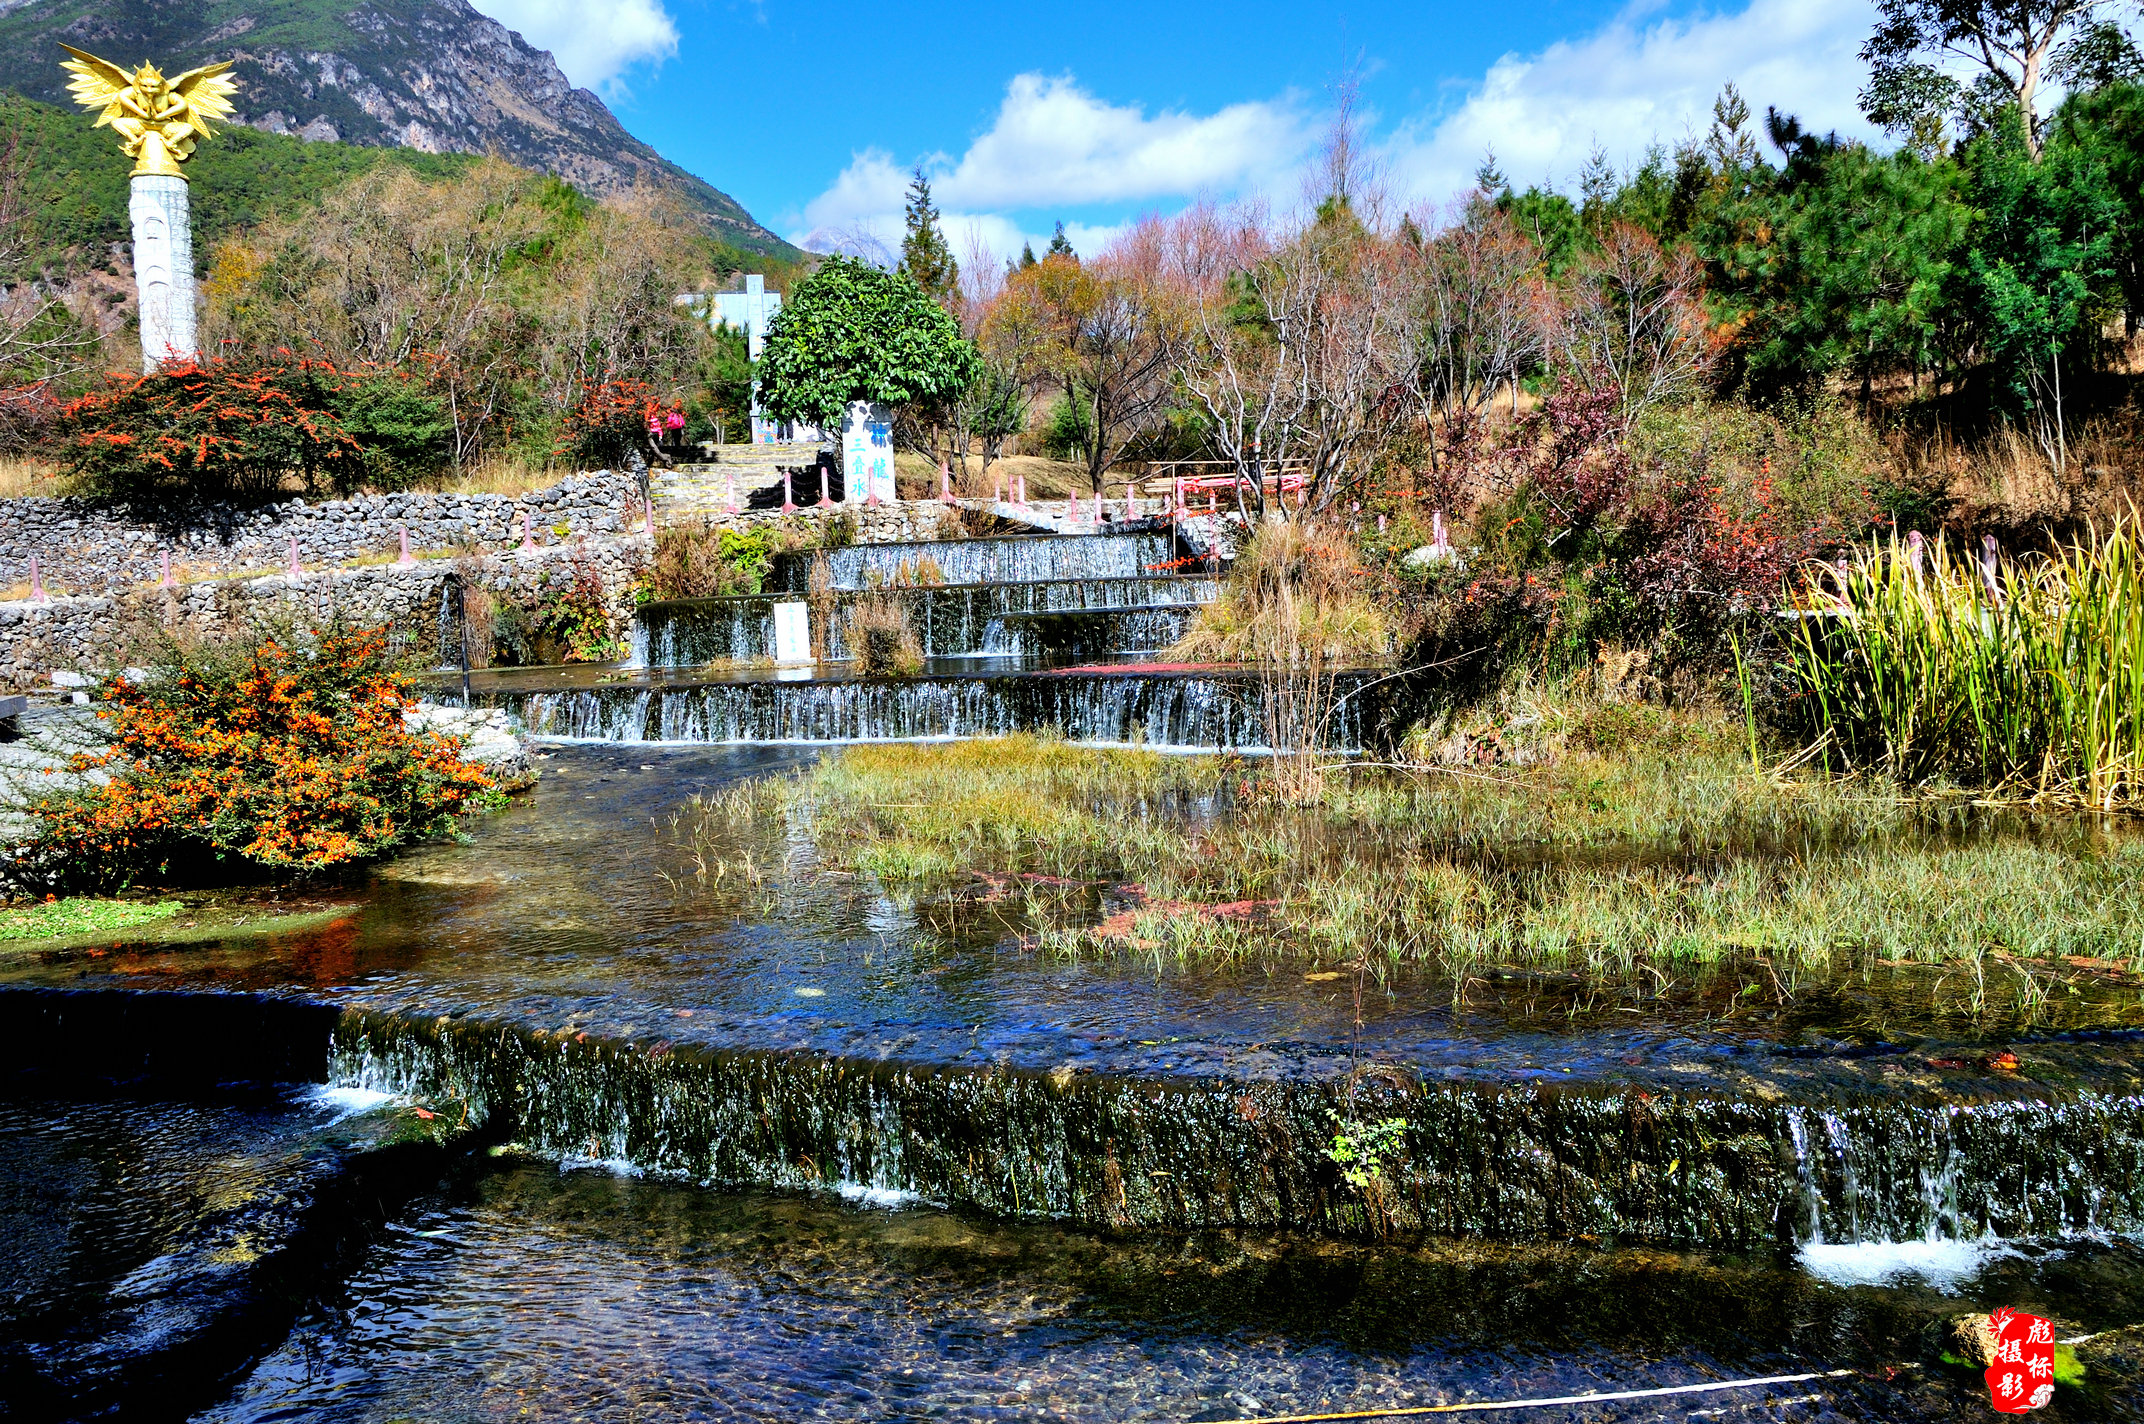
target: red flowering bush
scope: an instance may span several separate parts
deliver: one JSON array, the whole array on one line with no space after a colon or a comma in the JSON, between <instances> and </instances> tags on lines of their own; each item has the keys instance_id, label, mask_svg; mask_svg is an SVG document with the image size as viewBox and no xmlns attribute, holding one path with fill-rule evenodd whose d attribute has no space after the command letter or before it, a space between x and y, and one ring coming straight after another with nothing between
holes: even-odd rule
<instances>
[{"instance_id":1,"label":"red flowering bush","mask_svg":"<svg viewBox=\"0 0 2144 1424\"><path fill-rule=\"evenodd\" d=\"M1717 660L1732 625L1778 605L1791 572L1843 535L1833 520L1799 514L1775 494L1769 473L1753 479L1712 458L1702 445L1686 458L1662 459L1633 454L1614 387L1587 388L1566 383L1503 431L1463 428L1452 444L1445 481L1468 524L1469 557L1462 572L1432 565L1434 596L1426 609L1424 658L1470 656L1486 673L1506 654L1544 652L1560 662L1588 660L1601 643L1646 644L1677 659ZM1482 497L1466 509L1461 490Z\"/></svg>"},{"instance_id":2,"label":"red flowering bush","mask_svg":"<svg viewBox=\"0 0 2144 1424\"><path fill-rule=\"evenodd\" d=\"M271 360L221 359L169 364L153 375L111 374L99 388L64 406L57 425L62 459L85 493L108 500L160 503L272 496L294 479L308 491L323 486L339 491L421 470L443 456L450 427L439 401L414 378L393 369L339 369L330 362L281 354Z\"/></svg>"},{"instance_id":3,"label":"red flowering bush","mask_svg":"<svg viewBox=\"0 0 2144 1424\"><path fill-rule=\"evenodd\" d=\"M582 468L622 468L630 455L651 443L673 438L685 428L686 420L680 404L658 400L646 383L628 379L585 380L575 401L563 420L558 453L572 456Z\"/></svg>"},{"instance_id":4,"label":"red flowering bush","mask_svg":"<svg viewBox=\"0 0 2144 1424\"><path fill-rule=\"evenodd\" d=\"M230 862L278 873L312 874L376 856L397 845L452 830L458 813L496 800L499 785L450 740L406 727L404 713L414 705L410 679L394 667L385 630L331 626L303 639L269 634L234 645L196 650L173 643L142 681L113 677L99 691L109 744L73 758L68 771L91 782L30 800L39 827L33 839L15 847L0 872L26 890L95 890L198 875L215 863Z\"/></svg>"}]
</instances>

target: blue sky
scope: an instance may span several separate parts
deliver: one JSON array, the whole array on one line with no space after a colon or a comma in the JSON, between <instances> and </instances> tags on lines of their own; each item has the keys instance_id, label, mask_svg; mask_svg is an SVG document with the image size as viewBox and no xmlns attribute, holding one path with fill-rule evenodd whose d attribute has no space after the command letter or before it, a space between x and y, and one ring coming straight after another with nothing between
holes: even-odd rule
<instances>
[{"instance_id":1,"label":"blue sky","mask_svg":"<svg viewBox=\"0 0 2144 1424\"><path fill-rule=\"evenodd\" d=\"M763 222L796 242L897 234L901 191L915 162L931 170L956 254L978 243L1002 255L1065 220L1077 246L1090 252L1140 211L1171 211L1197 198L1263 198L1284 209L1300 199L1302 175L1329 124L1337 78L1354 63L1374 158L1395 201L1431 211L1458 193L1490 144L1515 180L1568 183L1596 141L1622 164L1704 125L1721 83L1736 80L1757 110L1774 102L1821 126L1861 132L1853 100L1863 75L1854 53L1874 22L1872 0L1726 0L1713 4L1584 0L1310 6L1265 0L1180 5L1098 0L1084 5L844 4L815 0L474 0L475 5L556 54L571 79L602 94L632 133L736 197Z\"/></svg>"}]
</instances>

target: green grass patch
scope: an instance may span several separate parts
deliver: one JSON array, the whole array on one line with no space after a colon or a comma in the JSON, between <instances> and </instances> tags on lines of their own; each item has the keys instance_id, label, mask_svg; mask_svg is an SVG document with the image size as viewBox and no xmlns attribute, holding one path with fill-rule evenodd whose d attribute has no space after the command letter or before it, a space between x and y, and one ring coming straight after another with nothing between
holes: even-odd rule
<instances>
[{"instance_id":1,"label":"green grass patch","mask_svg":"<svg viewBox=\"0 0 2144 1424\"><path fill-rule=\"evenodd\" d=\"M1853 783L1754 777L1729 718L1714 735L1680 732L1666 744L1621 727L1573 739L1551 765L1403 773L1363 770L1331 775L1320 801L1299 807L1268 796L1257 763L1078 748L1041 738L843 750L795 778L736 793L767 811L778 805L811 836L820 864L869 874L911 893L954 888L985 876L1030 875L1130 888L1141 908L1096 930L1091 912L1071 898L1039 927L1042 945L1068 955L1123 950L1190 960L1276 956L1327 963L1423 963L1457 974L1499 965L1549 966L1602 974L1754 956L1785 969L1829 965L1841 951L1914 964L2087 960L2123 970L2144 967L2144 843L2055 818L1994 822L1967 807L1929 807Z\"/></svg>"},{"instance_id":2,"label":"green grass patch","mask_svg":"<svg viewBox=\"0 0 2144 1424\"><path fill-rule=\"evenodd\" d=\"M73 897L0 908L0 942L55 939L116 931L172 919L185 908L178 900L107 899L92 897Z\"/></svg>"}]
</instances>

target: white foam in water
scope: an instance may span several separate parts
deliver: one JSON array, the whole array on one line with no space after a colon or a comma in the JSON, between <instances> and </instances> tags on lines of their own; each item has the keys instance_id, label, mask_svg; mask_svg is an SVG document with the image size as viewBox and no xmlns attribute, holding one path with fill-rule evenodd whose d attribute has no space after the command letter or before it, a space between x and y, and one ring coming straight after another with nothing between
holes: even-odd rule
<instances>
[{"instance_id":1,"label":"white foam in water","mask_svg":"<svg viewBox=\"0 0 2144 1424\"><path fill-rule=\"evenodd\" d=\"M1801 1264L1812 1274L1830 1283L1843 1286L1879 1284L1915 1276L1939 1286L1950 1286L1978 1272L1986 1263L2000 1257L2020 1254L2007 1242L1995 1237L1972 1241L1932 1240L1901 1242L1811 1243L1800 1247Z\"/></svg>"},{"instance_id":2,"label":"white foam in water","mask_svg":"<svg viewBox=\"0 0 2144 1424\"><path fill-rule=\"evenodd\" d=\"M881 1209L895 1209L925 1204L925 1198L912 1191L869 1186L851 1182L843 1182L836 1185L837 1194L844 1200L852 1204Z\"/></svg>"},{"instance_id":3,"label":"white foam in water","mask_svg":"<svg viewBox=\"0 0 2144 1424\"><path fill-rule=\"evenodd\" d=\"M306 1089L302 1096L309 1104L332 1114L332 1122L370 1112L397 1101L397 1095L372 1089L352 1086L315 1085Z\"/></svg>"},{"instance_id":4,"label":"white foam in water","mask_svg":"<svg viewBox=\"0 0 2144 1424\"><path fill-rule=\"evenodd\" d=\"M644 1169L631 1161L619 1158L599 1158L567 1153L559 1158L559 1169L561 1173L586 1170L603 1172L622 1177L639 1177L644 1175Z\"/></svg>"}]
</instances>

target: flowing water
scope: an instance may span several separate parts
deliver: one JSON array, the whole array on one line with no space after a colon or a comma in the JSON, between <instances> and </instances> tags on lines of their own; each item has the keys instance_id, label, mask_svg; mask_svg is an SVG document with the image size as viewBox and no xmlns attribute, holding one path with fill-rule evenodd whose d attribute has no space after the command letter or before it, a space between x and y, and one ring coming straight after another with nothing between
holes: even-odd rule
<instances>
[{"instance_id":1,"label":"flowing water","mask_svg":"<svg viewBox=\"0 0 2144 1424\"><path fill-rule=\"evenodd\" d=\"M1197 608L1217 595L1219 580L1210 577L1146 577L955 585L891 591L906 608L924 654L931 658L1014 657L1040 662L1060 653L1075 657L1156 652L1180 639ZM767 594L651 603L637 611L632 638L631 666L677 668L774 657L774 606L800 595ZM849 659L844 619L836 614L821 630L831 660ZM837 608L845 607L854 595L837 598Z\"/></svg>"},{"instance_id":2,"label":"flowing water","mask_svg":"<svg viewBox=\"0 0 2144 1424\"><path fill-rule=\"evenodd\" d=\"M767 599L657 605L642 617L643 668L478 673L469 691L553 739L538 787L455 842L416 848L306 918L256 920L223 908L157 931L0 956L0 1029L14 1052L0 1091L2 1418L63 1416L150 1399L211 1418L1238 1418L1279 1412L1576 1393L1847 1367L1856 1375L1713 1396L1570 1407L1560 1418L1944 1419L1985 1417L1976 1379L1933 1367L1946 1314L2001 1304L2042 1309L2082 1334L2144 1314L2144 1005L2118 982L2063 1001L1955 995L1912 967L1850 962L1756 1008L1702 976L1672 994L1531 974L1456 985L1425 971L1306 975L1302 963L1196 966L1129 955L1072 961L1032 949L1040 906L1101 918L1131 907L1116 886L1001 877L920 899L826 867L802 819L708 831L691 798L803 766L812 753L769 744L966 736L1050 726L1079 741L1258 751L1264 739L1254 675L1145 666L1037 667L1059 657L1133 657L1212 586L1150 572L1167 538L965 540L932 555L971 586L904 591L951 660L908 680L674 667L755 647ZM2138 1401L2131 1335L2095 1348L2091 1391L2060 1397L2054 1418L2122 1418ZM1349 674L1337 742L1368 745L1381 683ZM1344 1142L1380 1143L1370 1186L1350 1184L1333 1155ZM838 552L851 587L897 572L870 550ZM1169 814L1220 817L1224 802L1191 800Z\"/></svg>"},{"instance_id":3,"label":"flowing water","mask_svg":"<svg viewBox=\"0 0 2144 1424\"><path fill-rule=\"evenodd\" d=\"M1005 666L967 659L932 663L917 677L868 677L826 669L745 669L699 674L674 670L539 669L476 674L468 685L475 704L503 708L537 737L583 741L754 745L970 738L1049 729L1079 743L1108 746L1141 745L1188 751L1265 752L1269 739L1258 674L1220 669L1106 663L1036 672L1015 659ZM1363 748L1381 712L1384 687L1376 673L1341 673L1338 702L1327 733L1329 750L1346 754Z\"/></svg>"},{"instance_id":4,"label":"flowing water","mask_svg":"<svg viewBox=\"0 0 2144 1424\"><path fill-rule=\"evenodd\" d=\"M1175 569L1178 552L1173 531L1161 529L1119 534L1085 535L1023 535L949 541L890 544L857 544L819 554L791 553L777 557L774 573L777 588L794 593L808 591L814 558L825 557L834 588L848 590L900 583L933 582L957 585L1077 580L1136 579Z\"/></svg>"}]
</instances>

